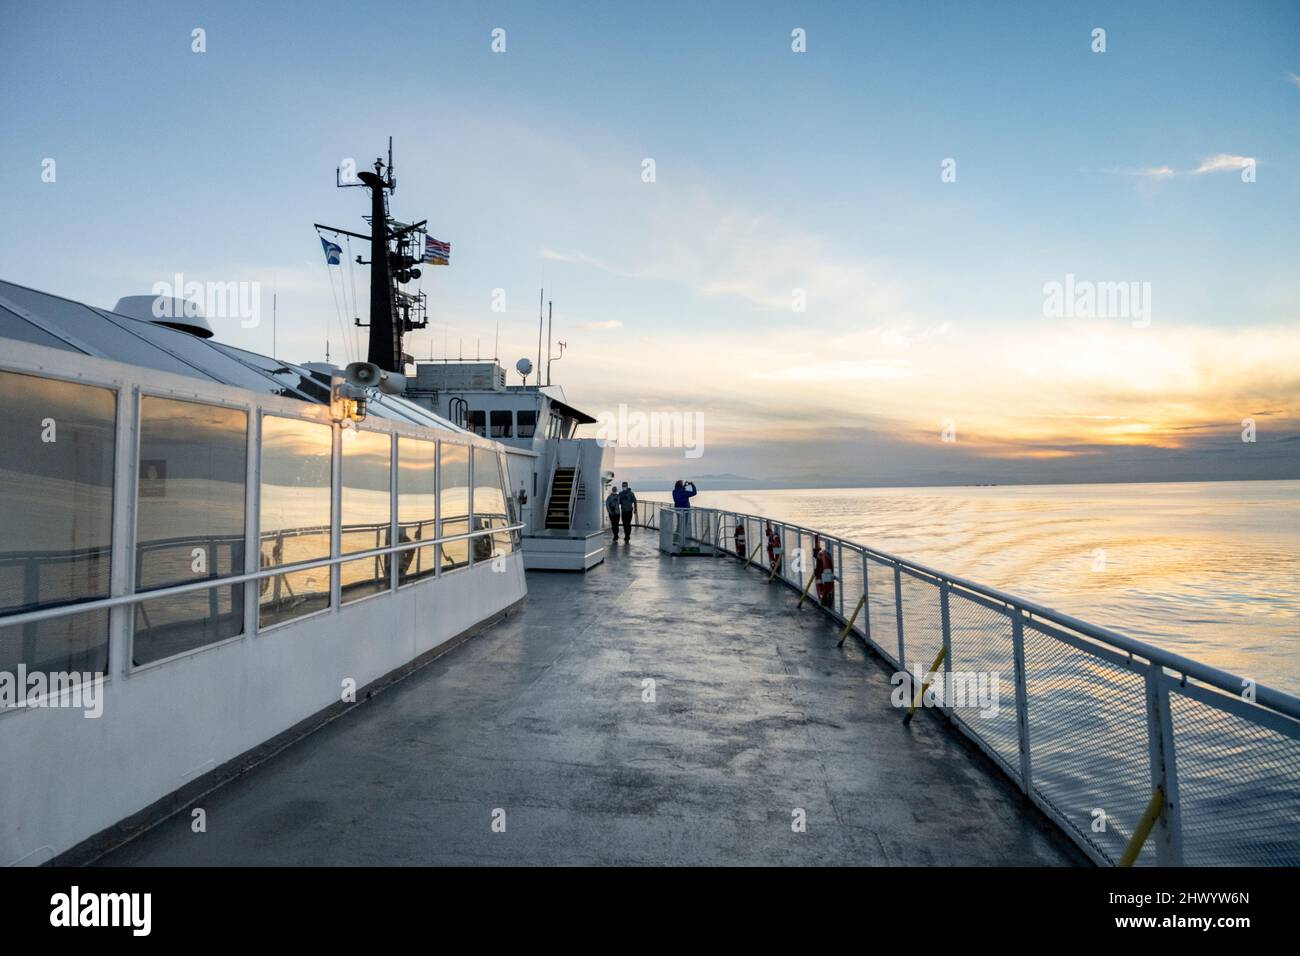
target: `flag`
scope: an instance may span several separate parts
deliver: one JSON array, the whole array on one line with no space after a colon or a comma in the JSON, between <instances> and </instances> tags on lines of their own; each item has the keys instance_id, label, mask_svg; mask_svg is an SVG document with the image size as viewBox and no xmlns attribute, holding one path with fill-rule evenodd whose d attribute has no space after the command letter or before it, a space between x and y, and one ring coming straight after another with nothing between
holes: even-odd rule
<instances>
[{"instance_id":1,"label":"flag","mask_svg":"<svg viewBox=\"0 0 1300 956\"><path fill-rule=\"evenodd\" d=\"M425 248L422 262L437 265L449 265L451 247L450 243L440 241L426 235L425 240Z\"/></svg>"},{"instance_id":2,"label":"flag","mask_svg":"<svg viewBox=\"0 0 1300 956\"><path fill-rule=\"evenodd\" d=\"M326 259L327 265L340 265L342 250L340 246L321 237L320 236Z\"/></svg>"}]
</instances>

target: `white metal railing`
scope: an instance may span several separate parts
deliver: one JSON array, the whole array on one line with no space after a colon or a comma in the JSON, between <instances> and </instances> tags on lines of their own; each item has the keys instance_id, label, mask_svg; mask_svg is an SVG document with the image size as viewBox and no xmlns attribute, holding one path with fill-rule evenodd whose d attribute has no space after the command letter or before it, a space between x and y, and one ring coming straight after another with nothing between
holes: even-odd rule
<instances>
[{"instance_id":1,"label":"white metal railing","mask_svg":"<svg viewBox=\"0 0 1300 956\"><path fill-rule=\"evenodd\" d=\"M140 603L168 597L262 580L303 571L400 553L420 548L439 547L449 543L477 538L489 538L502 533L523 531L523 523L512 524L459 534L442 536L294 563L269 566L253 572L207 577L186 583L102 598L73 602L0 617L0 625L8 627ZM391 584L384 589L391 590Z\"/></svg>"},{"instance_id":2,"label":"white metal railing","mask_svg":"<svg viewBox=\"0 0 1300 956\"><path fill-rule=\"evenodd\" d=\"M691 537L714 554L752 563L783 583L807 593L814 536L829 550L835 567L835 597L822 609L898 670L925 675L941 660L944 688L952 688L952 674L996 676L1013 684L1008 706L949 699L937 701L947 719L985 752L1098 865L1138 862L1166 865L1300 865L1300 698L1148 644L1022 598L855 542L763 516L697 507L691 513ZM638 502L636 520L641 527L658 528L661 502ZM771 527L783 547L784 559L770 560L765 533ZM735 527L744 524L747 555L733 547Z\"/></svg>"}]
</instances>

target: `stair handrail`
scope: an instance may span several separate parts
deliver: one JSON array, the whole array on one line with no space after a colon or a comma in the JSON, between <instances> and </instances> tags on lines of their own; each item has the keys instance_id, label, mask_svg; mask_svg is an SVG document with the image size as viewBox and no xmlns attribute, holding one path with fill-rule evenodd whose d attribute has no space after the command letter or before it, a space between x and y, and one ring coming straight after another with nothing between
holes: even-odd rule
<instances>
[{"instance_id":1,"label":"stair handrail","mask_svg":"<svg viewBox=\"0 0 1300 956\"><path fill-rule=\"evenodd\" d=\"M580 477L580 468L575 464L573 471L573 479L570 487L569 498L567 505L568 528L571 530L574 524L574 508Z\"/></svg>"},{"instance_id":2,"label":"stair handrail","mask_svg":"<svg viewBox=\"0 0 1300 956\"><path fill-rule=\"evenodd\" d=\"M550 504L556 472L559 468L558 455L552 464L548 478L545 495L542 501L542 527L544 531L549 521L549 514Z\"/></svg>"}]
</instances>

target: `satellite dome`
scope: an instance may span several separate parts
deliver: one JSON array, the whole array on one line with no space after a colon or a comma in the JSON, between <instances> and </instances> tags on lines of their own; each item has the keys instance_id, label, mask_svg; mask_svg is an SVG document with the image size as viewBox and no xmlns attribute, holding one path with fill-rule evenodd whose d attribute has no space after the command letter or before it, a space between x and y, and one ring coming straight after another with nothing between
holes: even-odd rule
<instances>
[{"instance_id":1,"label":"satellite dome","mask_svg":"<svg viewBox=\"0 0 1300 956\"><path fill-rule=\"evenodd\" d=\"M111 311L139 320L162 325L206 339L213 337L214 331L203 315L198 302L158 295L134 295L120 298Z\"/></svg>"}]
</instances>

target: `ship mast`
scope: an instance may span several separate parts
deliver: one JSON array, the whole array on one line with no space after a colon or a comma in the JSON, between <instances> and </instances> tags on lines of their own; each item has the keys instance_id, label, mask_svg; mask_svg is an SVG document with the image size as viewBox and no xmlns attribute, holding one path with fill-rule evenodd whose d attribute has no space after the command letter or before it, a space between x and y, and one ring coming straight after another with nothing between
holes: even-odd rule
<instances>
[{"instance_id":1,"label":"ship mast","mask_svg":"<svg viewBox=\"0 0 1300 956\"><path fill-rule=\"evenodd\" d=\"M370 236L316 223L317 228L371 242L371 258L368 262L357 255L356 263L370 265L369 324L354 320L359 327L369 327L367 360L385 370L404 374L406 364L413 361L403 350L404 333L427 327L427 298L423 292L407 293L400 285L421 278L419 263L427 219L407 226L390 218L388 198L397 189L392 154L392 140L390 136L387 163L380 157L374 161L373 170L357 173L356 182L343 182L336 172L336 185L340 188L364 186L371 192Z\"/></svg>"}]
</instances>

